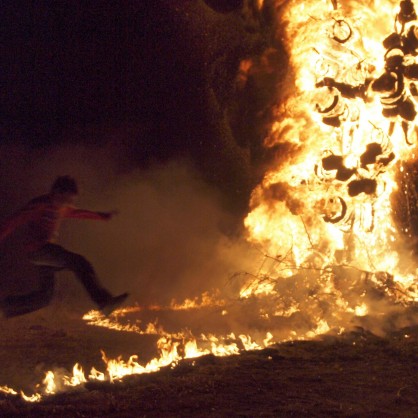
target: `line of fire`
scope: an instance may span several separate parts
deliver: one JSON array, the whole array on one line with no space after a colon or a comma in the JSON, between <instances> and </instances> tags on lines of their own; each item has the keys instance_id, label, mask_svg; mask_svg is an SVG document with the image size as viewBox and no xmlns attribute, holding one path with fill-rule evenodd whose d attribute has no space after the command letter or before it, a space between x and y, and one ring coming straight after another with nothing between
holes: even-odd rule
<instances>
[{"instance_id":1,"label":"line of fire","mask_svg":"<svg viewBox=\"0 0 418 418\"><path fill-rule=\"evenodd\" d=\"M417 12L413 2L408 0L375 2L314 0L308 1L277 1L278 36L284 42L289 58L289 70L275 110L275 121L265 142L266 147L277 150L277 158L251 196L251 209L244 221L248 240L261 253L255 270L236 273L229 279L241 287L234 300L223 296L222 292L206 293L196 299L164 306L133 306L118 310L107 319L96 311L88 312L83 319L91 326L99 326L122 332L156 335L159 355L143 366L135 355L128 359L109 359L104 351L102 357L106 368L103 372L93 369L87 376L78 363L70 374L48 371L36 394L27 395L4 385L0 391L31 401L39 401L50 395L82 385L91 380L113 382L131 374L151 373L168 366L175 367L180 361L209 354L217 356L237 355L244 350L255 350L285 341L312 339L324 334L339 335L359 326L383 333L388 322L399 329L406 324L404 312L416 312L418 287L414 240L418 233L416 173L418 134L418 27ZM258 332L251 336L238 328L236 332L223 335L208 332L195 337L190 331L168 332L155 322L144 326L129 319L143 310L162 312L210 310L218 313L220 320L229 315L257 315Z\"/></svg>"}]
</instances>

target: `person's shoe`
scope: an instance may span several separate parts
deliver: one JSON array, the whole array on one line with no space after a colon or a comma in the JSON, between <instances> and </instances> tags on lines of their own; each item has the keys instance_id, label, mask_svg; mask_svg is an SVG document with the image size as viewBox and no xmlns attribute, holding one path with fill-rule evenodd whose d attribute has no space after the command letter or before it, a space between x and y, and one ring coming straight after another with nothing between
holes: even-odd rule
<instances>
[{"instance_id":1,"label":"person's shoe","mask_svg":"<svg viewBox=\"0 0 418 418\"><path fill-rule=\"evenodd\" d=\"M111 297L103 304L101 304L99 308L103 315L108 316L116 309L122 305L128 297L129 295L128 293L124 293L122 294L117 296Z\"/></svg>"}]
</instances>

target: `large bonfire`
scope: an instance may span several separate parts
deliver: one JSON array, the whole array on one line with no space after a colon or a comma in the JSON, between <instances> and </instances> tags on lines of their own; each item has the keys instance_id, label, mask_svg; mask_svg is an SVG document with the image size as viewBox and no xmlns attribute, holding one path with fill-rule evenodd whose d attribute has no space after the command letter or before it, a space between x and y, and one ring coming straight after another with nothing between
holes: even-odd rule
<instances>
[{"instance_id":1,"label":"large bonfire","mask_svg":"<svg viewBox=\"0 0 418 418\"><path fill-rule=\"evenodd\" d=\"M290 57L289 89L277 110L277 120L265 145L278 148L279 159L253 194L251 211L246 220L250 240L261 245L270 258L257 277L242 294L282 293L289 279L311 289L312 301L281 299L286 309L299 312L303 303L328 330L328 325L341 326L341 319L347 312L368 313L368 287L380 291L390 300L407 304L418 299L415 262L407 253L405 240L411 237L412 217L399 224L393 215L395 207L409 215L416 204L416 191L411 188L410 173L404 168L416 159L416 133L418 63L418 29L414 5L411 1L391 2L334 2L326 1L298 2L287 2L280 12L280 20L285 27L283 32ZM324 309L324 302L332 304L332 311ZM363 290L352 297L353 287Z\"/></svg>"},{"instance_id":2,"label":"large bonfire","mask_svg":"<svg viewBox=\"0 0 418 418\"><path fill-rule=\"evenodd\" d=\"M211 334L202 335L198 342L190 332L169 333L152 323L143 329L137 324L123 324L123 317L145 308L133 307L121 310L110 318L104 318L97 312L89 312L84 318L89 324L129 332L158 335L159 357L142 366L134 355L128 360L103 358L107 368L105 374L93 369L87 378L78 363L69 377L47 372L41 392L31 396L21 395L25 400L38 401L44 396L91 380L117 380L128 374L149 373L184 359L211 353L217 355L239 354L240 350L261 348L275 341L310 338L328 332L341 333L363 317L406 309L418 301L417 269L405 243L411 239L412 208L418 203L407 168L416 160L417 132L415 122L418 110L418 22L413 3L409 1L301 1L294 0L277 3L280 36L287 49L290 69L287 80L281 84L280 102L276 109L276 118L265 146L277 149L277 159L253 193L250 212L245 220L249 241L261 250L263 260L257 271L238 275L243 280L239 297L243 304L251 302L251 310L267 323L258 343L244 333L222 337ZM147 307L148 310L188 310L216 306L226 316L235 309L218 295L203 294L201 298L165 307ZM401 223L394 215L394 208L404 215ZM13 388L1 387L2 392L18 394Z\"/></svg>"}]
</instances>

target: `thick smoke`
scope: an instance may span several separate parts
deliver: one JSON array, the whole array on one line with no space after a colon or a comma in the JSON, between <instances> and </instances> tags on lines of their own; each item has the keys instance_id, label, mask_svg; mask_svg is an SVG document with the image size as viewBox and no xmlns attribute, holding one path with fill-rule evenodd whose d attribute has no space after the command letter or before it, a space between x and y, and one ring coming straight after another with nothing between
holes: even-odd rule
<instances>
[{"instance_id":1,"label":"thick smoke","mask_svg":"<svg viewBox=\"0 0 418 418\"><path fill-rule=\"evenodd\" d=\"M1 148L2 156L20 154L10 175L2 177L3 200L2 216L7 215L33 197L47 192L55 176L69 173L79 180L81 191L77 206L100 211L115 210L119 213L109 222L74 220L67 220L62 225L59 243L70 250L81 254L91 261L103 283L115 294L126 290L131 293L130 303L167 305L173 298L178 301L200 295L203 291L227 287L229 276L241 269L250 269L254 253L244 241L228 233L234 221L232 215L221 208L219 192L203 181L200 174L190 163L179 161L156 165L146 170L137 169L127 174L116 174L118 162L105 153L83 147L60 147L36 154L10 146ZM80 295L83 291L71 274L58 273L57 297L73 304L82 301L82 309L89 305L88 298ZM15 290L26 291L36 285L36 272L30 271L31 281L22 272L15 282ZM2 282L7 281L8 277L2 277Z\"/></svg>"},{"instance_id":2,"label":"thick smoke","mask_svg":"<svg viewBox=\"0 0 418 418\"><path fill-rule=\"evenodd\" d=\"M275 38L274 5L268 1L260 12L255 1L233 2L225 8L214 2L177 2L161 0L152 4L116 3L105 8L72 3L67 7L35 5L22 9L16 4L9 4L4 12L6 30L10 29L5 56L7 88L4 93L5 112L0 126L2 138L10 144L2 147L1 182L2 192L1 215L8 215L31 197L45 192L56 174L70 174L79 179L82 192L79 205L101 210L116 209L121 213L107 224L71 221L63 226L61 238L63 244L91 259L103 281L115 292L130 290L141 304L183 297L219 285L220 276L247 269L245 260L250 260L233 241L232 234L239 235L251 191L261 178L270 155L261 145L272 118L271 111L282 62ZM243 61L251 62L249 70L243 72ZM68 294L64 284L58 295ZM28 49L28 37L34 46ZM23 288L16 283L13 291ZM21 72L13 71L20 64Z\"/></svg>"}]
</instances>

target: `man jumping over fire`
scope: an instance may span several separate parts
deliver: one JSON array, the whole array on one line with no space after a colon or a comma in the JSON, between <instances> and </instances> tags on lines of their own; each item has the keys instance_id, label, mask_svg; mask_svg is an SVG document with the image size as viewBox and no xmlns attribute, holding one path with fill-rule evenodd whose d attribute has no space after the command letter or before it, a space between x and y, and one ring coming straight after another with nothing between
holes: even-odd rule
<instances>
[{"instance_id":1,"label":"man jumping over fire","mask_svg":"<svg viewBox=\"0 0 418 418\"><path fill-rule=\"evenodd\" d=\"M103 314L108 315L125 301L128 296L127 292L117 296L112 296L100 283L91 264L82 256L67 250L55 243L61 221L66 218L102 220L109 220L113 216L113 212L97 212L75 208L74 204L78 194L77 182L71 176L61 176L56 178L49 193L33 199L24 208L7 218L0 226L0 243L17 229L23 226L23 248L30 262L39 267L39 288L31 293L9 296L0 303L0 309L5 317L11 317L21 315L38 310L48 305L52 299L54 287L54 273L61 270L70 270L74 273Z\"/></svg>"}]
</instances>

